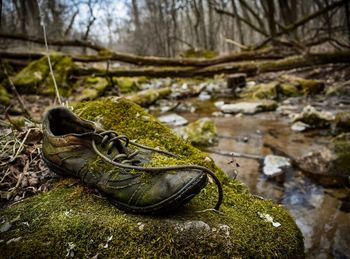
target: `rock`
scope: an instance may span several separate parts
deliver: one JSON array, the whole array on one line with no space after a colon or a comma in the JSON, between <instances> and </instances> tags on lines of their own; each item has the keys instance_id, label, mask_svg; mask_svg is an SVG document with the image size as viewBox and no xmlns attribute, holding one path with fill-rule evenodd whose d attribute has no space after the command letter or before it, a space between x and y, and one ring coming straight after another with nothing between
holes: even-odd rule
<instances>
[{"instance_id":1,"label":"rock","mask_svg":"<svg viewBox=\"0 0 350 259\"><path fill-rule=\"evenodd\" d=\"M185 118L181 116L174 113L166 115L165 115L158 117L158 120L163 123L174 126L181 126L187 124L188 122Z\"/></svg>"},{"instance_id":2,"label":"rock","mask_svg":"<svg viewBox=\"0 0 350 259\"><path fill-rule=\"evenodd\" d=\"M241 93L238 95L242 98L255 99L268 99L273 100L277 98L277 87L280 83L276 81L272 81L272 82L265 84L260 84L249 87L243 88Z\"/></svg>"},{"instance_id":3,"label":"rock","mask_svg":"<svg viewBox=\"0 0 350 259\"><path fill-rule=\"evenodd\" d=\"M303 94L298 88L296 85L289 83L281 83L279 86L279 93L283 95L283 96L290 97L295 97L303 95Z\"/></svg>"},{"instance_id":4,"label":"rock","mask_svg":"<svg viewBox=\"0 0 350 259\"><path fill-rule=\"evenodd\" d=\"M141 89L141 84L146 83L147 83L148 79L145 77L113 77L113 82L118 86L120 93L125 94L138 91Z\"/></svg>"},{"instance_id":5,"label":"rock","mask_svg":"<svg viewBox=\"0 0 350 259\"><path fill-rule=\"evenodd\" d=\"M350 130L350 111L343 111L345 112L340 112L336 114L335 121L335 130L338 132L349 132Z\"/></svg>"},{"instance_id":6,"label":"rock","mask_svg":"<svg viewBox=\"0 0 350 259\"><path fill-rule=\"evenodd\" d=\"M324 82L319 80L311 80L289 75L284 75L281 77L281 81L289 83L290 85L294 85L296 88L301 89L302 94L305 95L312 95L317 94L323 91L325 86ZM294 94L298 94L295 91ZM292 96L296 96L298 95L294 95ZM291 88L288 89L292 90Z\"/></svg>"},{"instance_id":7,"label":"rock","mask_svg":"<svg viewBox=\"0 0 350 259\"><path fill-rule=\"evenodd\" d=\"M345 184L350 184L350 133L343 133L332 139L331 143L326 147L324 147L316 151L311 152L297 161L301 169L309 176L318 182L324 185L329 186L342 186Z\"/></svg>"},{"instance_id":8,"label":"rock","mask_svg":"<svg viewBox=\"0 0 350 259\"><path fill-rule=\"evenodd\" d=\"M284 180L284 178L285 170L291 167L291 163L290 159L285 157L273 155L266 155L264 161L263 172L268 178L273 179L280 181Z\"/></svg>"},{"instance_id":9,"label":"rock","mask_svg":"<svg viewBox=\"0 0 350 259\"><path fill-rule=\"evenodd\" d=\"M89 78L84 78L80 80L75 84L74 91L74 95L73 99L76 101L91 100L93 100L102 95L109 85L107 79L100 77L87 77Z\"/></svg>"},{"instance_id":10,"label":"rock","mask_svg":"<svg viewBox=\"0 0 350 259\"><path fill-rule=\"evenodd\" d=\"M217 131L214 123L212 119L207 118L203 118L189 124L185 127L175 128L174 131L176 134L185 140L189 141L192 144L196 146L209 146L214 145L217 141L218 136L217 135Z\"/></svg>"},{"instance_id":11,"label":"rock","mask_svg":"<svg viewBox=\"0 0 350 259\"><path fill-rule=\"evenodd\" d=\"M126 98L130 100L143 107L146 107L158 100L166 97L170 95L172 92L171 88L167 87L164 88L152 89L150 89L141 91L133 95L127 96Z\"/></svg>"},{"instance_id":12,"label":"rock","mask_svg":"<svg viewBox=\"0 0 350 259\"><path fill-rule=\"evenodd\" d=\"M48 95L55 96L55 90L51 75L50 75L47 57L45 56L40 59L32 62L18 73L13 80L13 82L17 88L20 93L29 94L33 94ZM69 96L71 92L72 87L68 82L68 73L70 69L73 65L73 62L71 58L58 53L50 55L51 60L57 85L59 89L60 94L64 96Z\"/></svg>"},{"instance_id":13,"label":"rock","mask_svg":"<svg viewBox=\"0 0 350 259\"><path fill-rule=\"evenodd\" d=\"M236 88L243 87L246 85L246 74L240 73L236 73L238 74L232 74L227 76L226 80L227 84L227 88L233 89L232 90L233 92Z\"/></svg>"},{"instance_id":14,"label":"rock","mask_svg":"<svg viewBox=\"0 0 350 259\"><path fill-rule=\"evenodd\" d=\"M97 120L108 130L114 130L122 135L126 135L139 143L169 151L183 158L185 163L203 165L213 170L222 183L224 191L224 201L219 213L204 210L212 207L216 203L217 191L212 182L184 207L170 214L158 216L150 216L129 214L119 210L106 200L95 195L93 190L73 179L62 179L56 183L54 188L48 192L32 196L23 201L0 210L0 218L12 218L20 215L20 220L14 223L8 231L1 233L0 251L3 258L35 258L39 257L62 258L66 256L68 250L77 258L87 257L91 258L97 254L104 258L137 258L141 257L164 258L202 258L210 256L220 258L273 258L304 258L303 238L294 221L284 207L267 200L261 200L252 195L243 184L236 180L229 179L211 160L206 160L207 155L175 136L168 127L164 126L139 106L122 98L105 98L76 105L75 109L84 119ZM278 228L260 218L257 212L270 215L273 221L282 224ZM8 242L18 236L23 237L17 242ZM149 116L149 121L140 120L144 116ZM30 226L25 226L20 222L28 222ZM171 158L172 163L176 163L177 159ZM64 214L72 209L68 217Z\"/></svg>"},{"instance_id":15,"label":"rock","mask_svg":"<svg viewBox=\"0 0 350 259\"><path fill-rule=\"evenodd\" d=\"M334 85L333 85L326 89L326 96L330 96L347 97L345 96L349 97L350 95L350 81L346 81L346 82L341 83Z\"/></svg>"},{"instance_id":16,"label":"rock","mask_svg":"<svg viewBox=\"0 0 350 259\"><path fill-rule=\"evenodd\" d=\"M301 132L305 131L310 128L310 125L307 124L300 121L298 121L294 123L293 124L291 127L292 130L297 132Z\"/></svg>"},{"instance_id":17,"label":"rock","mask_svg":"<svg viewBox=\"0 0 350 259\"><path fill-rule=\"evenodd\" d=\"M262 102L243 102L232 104L227 104L221 105L220 110L225 113L234 113L253 114L263 111L268 111L275 110L277 107L277 103L272 101L264 101Z\"/></svg>"},{"instance_id":18,"label":"rock","mask_svg":"<svg viewBox=\"0 0 350 259\"><path fill-rule=\"evenodd\" d=\"M198 99L201 100L207 100L211 99L211 95L207 92L203 91L199 94Z\"/></svg>"},{"instance_id":19,"label":"rock","mask_svg":"<svg viewBox=\"0 0 350 259\"><path fill-rule=\"evenodd\" d=\"M214 103L214 106L219 109L225 104L224 101L218 101Z\"/></svg>"},{"instance_id":20,"label":"rock","mask_svg":"<svg viewBox=\"0 0 350 259\"><path fill-rule=\"evenodd\" d=\"M313 106L307 105L309 106L304 107L302 112L300 114L296 114L293 119L293 122L297 122L299 121L309 125L311 129L312 128L314 129L317 128L326 128L330 126L332 121L336 118L334 116L332 113L323 111L322 112L318 112Z\"/></svg>"}]
</instances>

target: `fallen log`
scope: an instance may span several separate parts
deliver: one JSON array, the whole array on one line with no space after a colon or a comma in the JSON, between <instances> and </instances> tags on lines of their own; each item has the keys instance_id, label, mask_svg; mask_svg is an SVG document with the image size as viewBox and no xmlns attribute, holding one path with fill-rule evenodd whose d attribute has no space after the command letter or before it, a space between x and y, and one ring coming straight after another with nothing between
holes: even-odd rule
<instances>
[{"instance_id":1,"label":"fallen log","mask_svg":"<svg viewBox=\"0 0 350 259\"><path fill-rule=\"evenodd\" d=\"M105 48L91 42L78 40L56 40L48 39L48 44L50 45L68 47L83 47L93 49L93 50L98 51L105 50ZM43 38L33 37L21 34L4 33L0 33L0 38L5 39L27 41L40 44L45 44L45 42Z\"/></svg>"},{"instance_id":2,"label":"fallen log","mask_svg":"<svg viewBox=\"0 0 350 259\"><path fill-rule=\"evenodd\" d=\"M157 67L144 67L140 68L136 67L120 67L108 71L108 76L138 76L161 77L184 77L205 76L210 77L219 74L246 73L249 77L261 73L272 72L292 69L302 67L306 67L326 64L331 63L350 63L350 51L342 51L344 52L322 53L317 53L290 57L279 60L259 61L255 61L233 62L204 67L165 67L161 68ZM81 76L94 74L96 76L107 76L106 70L97 68L86 68L78 66L71 69L70 74L74 76Z\"/></svg>"},{"instance_id":3,"label":"fallen log","mask_svg":"<svg viewBox=\"0 0 350 259\"><path fill-rule=\"evenodd\" d=\"M72 56L73 61L86 63L97 62L117 61L137 65L166 66L184 66L203 67L215 65L223 63L253 60L278 60L286 57L286 54L278 54L278 49L268 48L260 51L247 51L236 53L232 53L209 59L185 58L169 58L161 57L143 56L139 56L127 53L112 52L99 56L100 55ZM22 59L20 60L28 59L32 60L35 59L39 59L46 54L42 53L26 53L24 52L20 53L0 51L0 57L11 59Z\"/></svg>"}]
</instances>

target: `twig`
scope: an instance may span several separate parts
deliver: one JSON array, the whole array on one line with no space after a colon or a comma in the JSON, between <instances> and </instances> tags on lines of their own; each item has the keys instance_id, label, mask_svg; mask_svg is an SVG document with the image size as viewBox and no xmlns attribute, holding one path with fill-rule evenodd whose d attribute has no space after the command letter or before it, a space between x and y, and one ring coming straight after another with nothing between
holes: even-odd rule
<instances>
[{"instance_id":1,"label":"twig","mask_svg":"<svg viewBox=\"0 0 350 259\"><path fill-rule=\"evenodd\" d=\"M234 45L237 46L242 49L248 49L248 47L244 45L242 45L242 44L238 42L228 38L224 38L226 42Z\"/></svg>"},{"instance_id":2,"label":"twig","mask_svg":"<svg viewBox=\"0 0 350 259\"><path fill-rule=\"evenodd\" d=\"M44 14L41 9L40 3L38 2L39 11L40 15L41 25L43 28L44 41L46 49L47 56L50 72L54 85L56 96L57 99L59 104L62 105L62 103L55 77L53 71L50 57L48 45L47 40L46 29L44 19Z\"/></svg>"}]
</instances>

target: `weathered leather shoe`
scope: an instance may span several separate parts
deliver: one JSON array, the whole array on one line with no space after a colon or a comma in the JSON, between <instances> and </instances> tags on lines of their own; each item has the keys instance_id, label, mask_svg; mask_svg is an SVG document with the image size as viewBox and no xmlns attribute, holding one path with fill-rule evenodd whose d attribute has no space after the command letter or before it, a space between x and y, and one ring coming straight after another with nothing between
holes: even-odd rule
<instances>
[{"instance_id":1,"label":"weathered leather shoe","mask_svg":"<svg viewBox=\"0 0 350 259\"><path fill-rule=\"evenodd\" d=\"M51 170L60 175L79 178L85 183L97 189L109 197L116 206L127 211L139 213L160 213L176 209L195 196L207 183L207 174L211 175L216 183L220 182L211 171L204 167L193 165L178 165L167 167L156 167L154 157L159 156L174 156L173 154L131 142L125 135L119 135L113 131L105 131L92 122L80 118L68 109L64 107L57 107L46 111L43 122L43 159ZM219 209L222 198L222 190L219 184L219 200L214 209Z\"/></svg>"}]
</instances>

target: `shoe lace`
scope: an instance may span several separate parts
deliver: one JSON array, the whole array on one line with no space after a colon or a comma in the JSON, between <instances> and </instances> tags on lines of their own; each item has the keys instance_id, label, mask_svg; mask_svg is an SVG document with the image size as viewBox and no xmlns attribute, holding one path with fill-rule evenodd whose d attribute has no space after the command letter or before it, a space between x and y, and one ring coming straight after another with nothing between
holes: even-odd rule
<instances>
[{"instance_id":1,"label":"shoe lace","mask_svg":"<svg viewBox=\"0 0 350 259\"><path fill-rule=\"evenodd\" d=\"M132 165L132 163L138 161L135 157L139 154L138 149L130 154L127 150L128 145L130 144L142 149L153 151L159 153L177 158L178 156L170 152L147 146L139 144L129 140L128 136L122 135L118 135L118 133L114 131L103 131L105 132L95 133L93 134L101 139L102 139L100 145L106 148L108 156L111 153L112 147L122 143L123 142L121 152L112 159L100 152L96 145L95 139L92 139L92 146L97 155L106 161L120 168L138 170L148 172L163 172L175 170L199 170L204 172L212 178L218 189L218 199L216 204L214 210L218 211L222 203L223 199L223 189L220 181L217 177L214 172L207 168L202 166L196 165L175 165L163 167L146 167L142 166Z\"/></svg>"}]
</instances>

